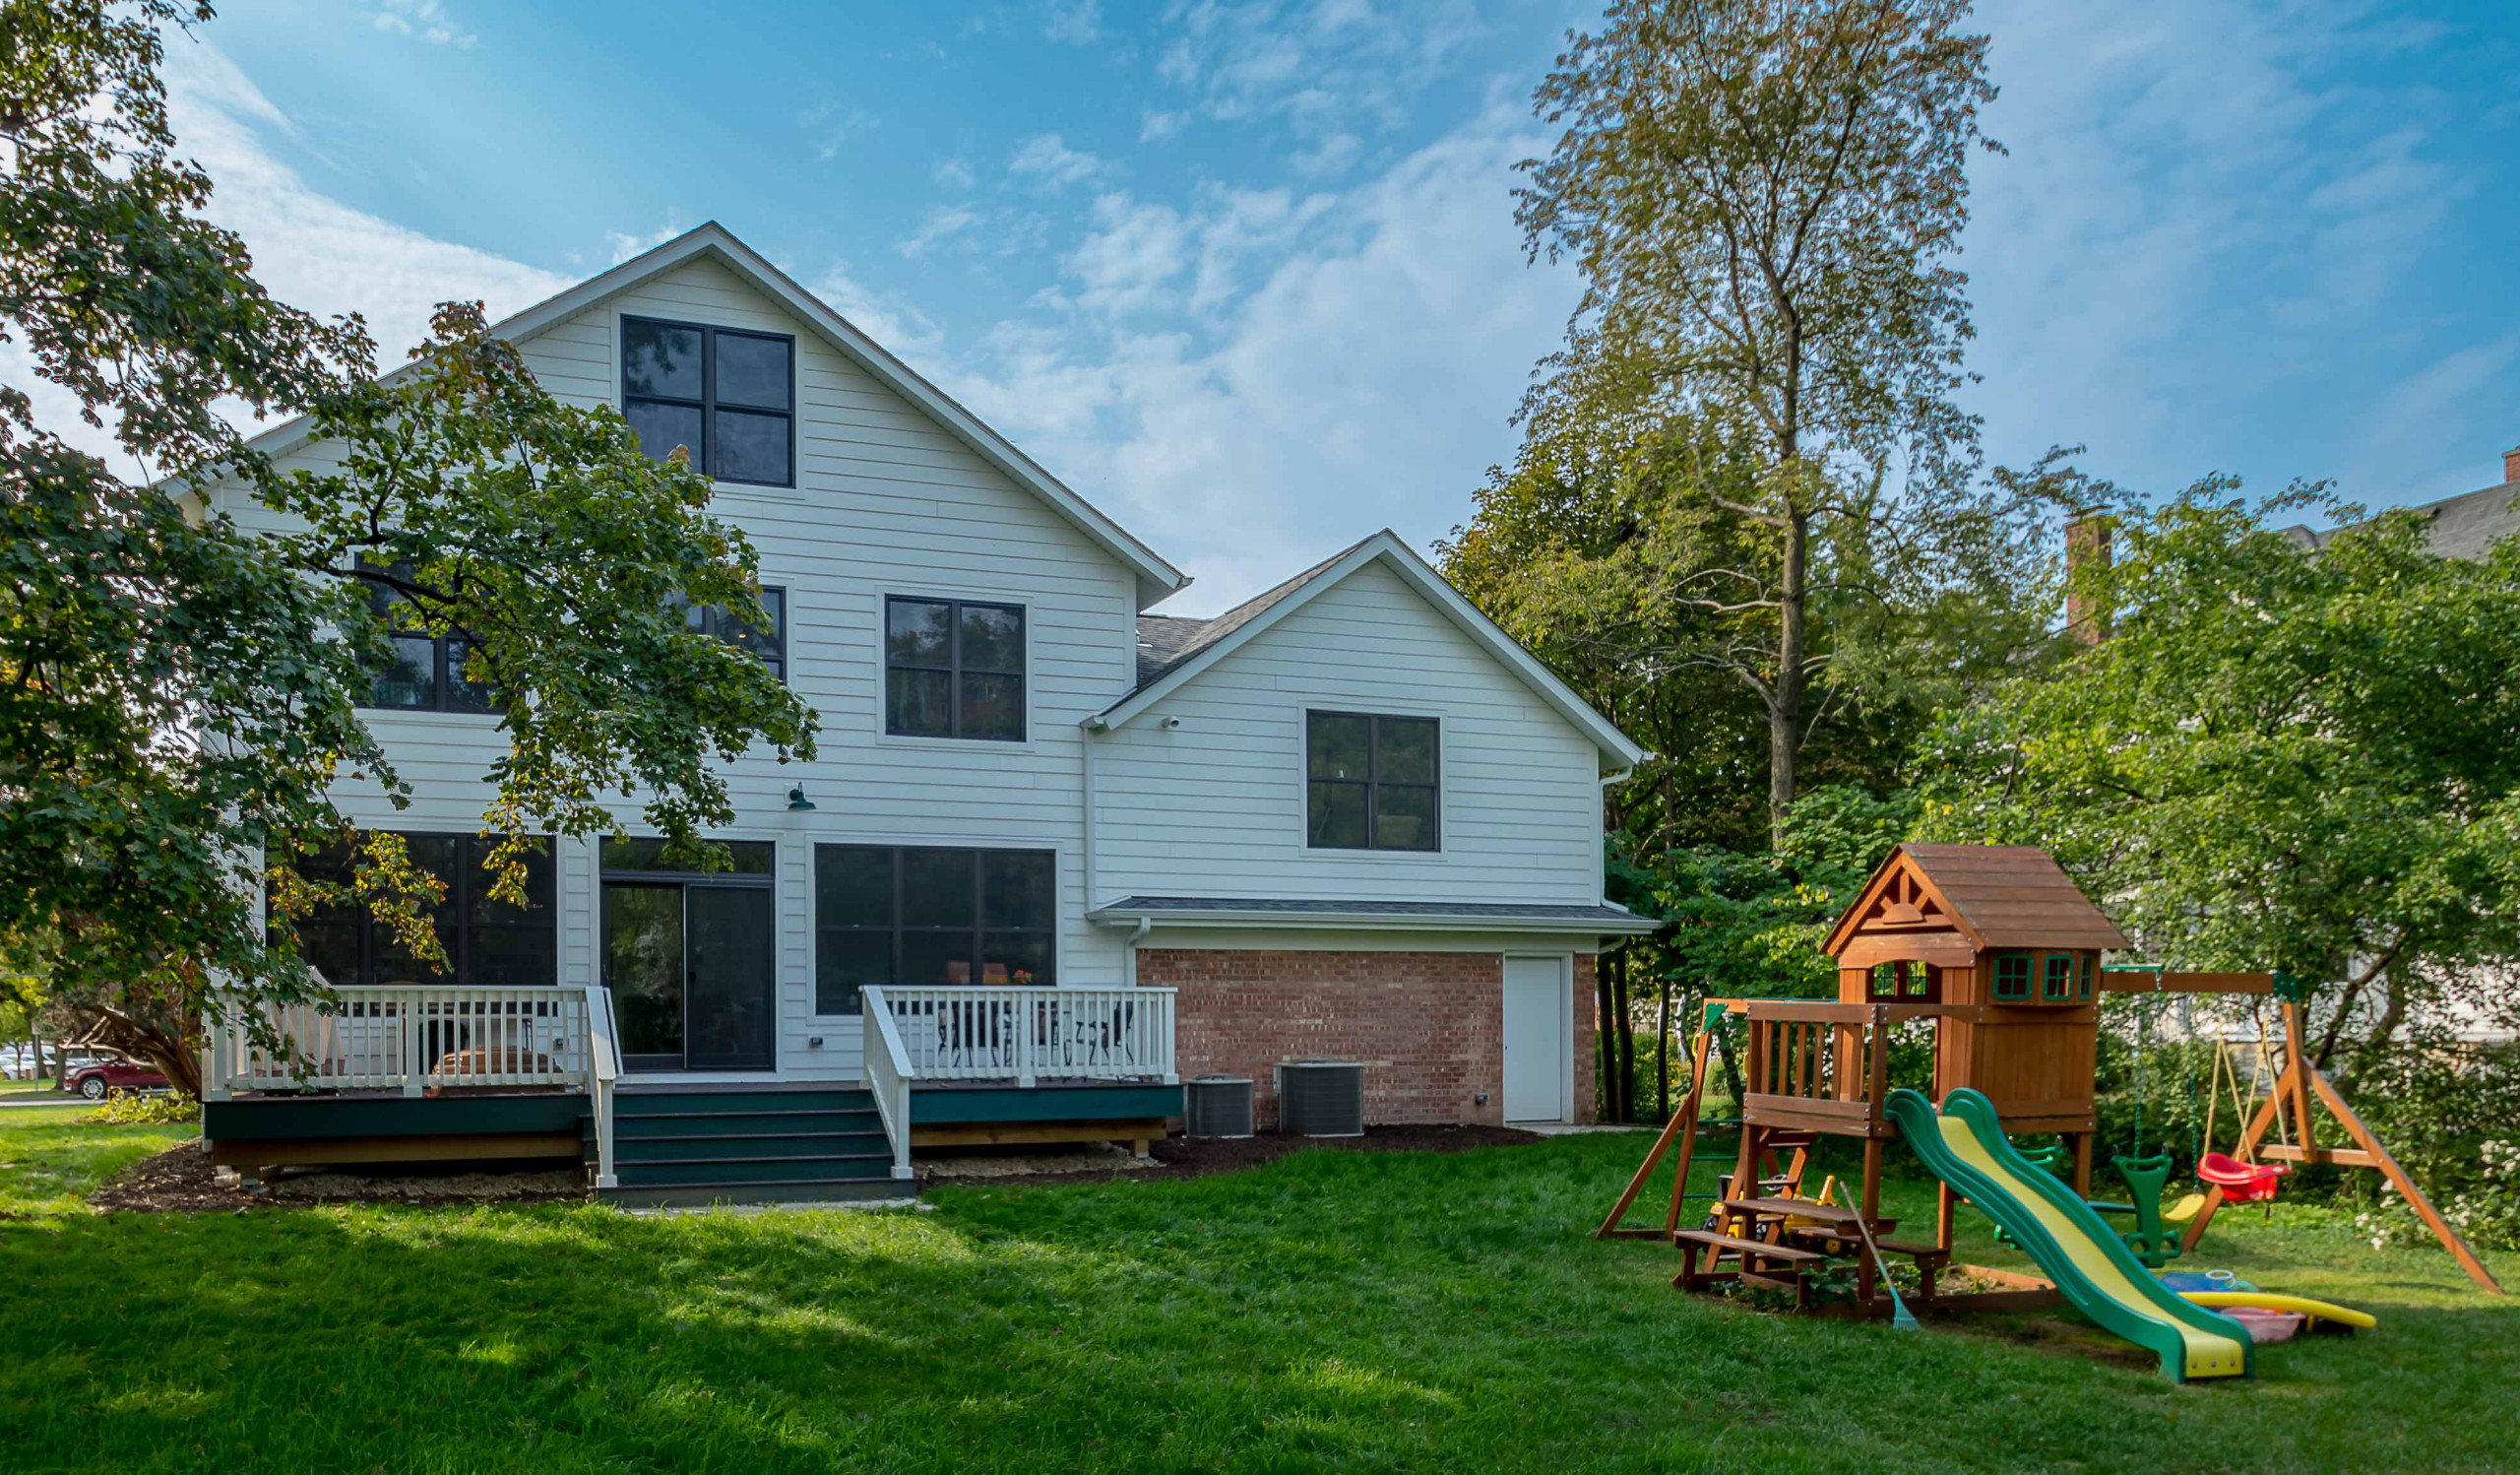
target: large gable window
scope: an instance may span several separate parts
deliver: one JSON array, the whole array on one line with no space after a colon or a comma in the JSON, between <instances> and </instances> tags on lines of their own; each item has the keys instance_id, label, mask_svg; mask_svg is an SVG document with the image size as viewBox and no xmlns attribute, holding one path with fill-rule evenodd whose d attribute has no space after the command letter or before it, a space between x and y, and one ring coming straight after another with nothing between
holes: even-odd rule
<instances>
[{"instance_id":1,"label":"large gable window","mask_svg":"<svg viewBox=\"0 0 2520 1475\"><path fill-rule=\"evenodd\" d=\"M1025 610L1021 606L897 597L886 600L886 734L901 736L1020 741L1026 737L1025 653Z\"/></svg>"},{"instance_id":2,"label":"large gable window","mask_svg":"<svg viewBox=\"0 0 2520 1475\"><path fill-rule=\"evenodd\" d=\"M622 320L622 412L648 454L662 461L677 446L689 447L693 466L719 481L777 486L793 486L793 340L788 337L625 316Z\"/></svg>"},{"instance_id":3,"label":"large gable window","mask_svg":"<svg viewBox=\"0 0 2520 1475\"><path fill-rule=\"evenodd\" d=\"M1307 713L1307 838L1311 848L1432 851L1438 850L1439 727L1435 719L1315 711Z\"/></svg>"},{"instance_id":4,"label":"large gable window","mask_svg":"<svg viewBox=\"0 0 2520 1475\"><path fill-rule=\"evenodd\" d=\"M302 957L332 985L449 984L471 987L555 984L557 944L552 865L544 849L530 849L525 858L527 906L520 908L490 895L494 878L481 865L496 840L476 835L409 833L402 836L413 866L444 884L443 898L426 913L446 957L446 973L415 957L368 908L353 901L324 905L296 924ZM309 879L347 884L355 862L346 844L297 859L296 868Z\"/></svg>"},{"instance_id":5,"label":"large gable window","mask_svg":"<svg viewBox=\"0 0 2520 1475\"><path fill-rule=\"evenodd\" d=\"M1053 852L821 845L815 846L816 1013L858 1013L860 990L867 985L1045 986L1055 983L1056 861Z\"/></svg>"}]
</instances>

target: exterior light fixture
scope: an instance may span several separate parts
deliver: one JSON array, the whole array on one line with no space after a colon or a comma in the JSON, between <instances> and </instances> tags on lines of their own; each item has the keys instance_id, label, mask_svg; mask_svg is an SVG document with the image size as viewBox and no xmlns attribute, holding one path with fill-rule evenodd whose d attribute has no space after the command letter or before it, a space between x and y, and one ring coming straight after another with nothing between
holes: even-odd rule
<instances>
[{"instance_id":1,"label":"exterior light fixture","mask_svg":"<svg viewBox=\"0 0 2520 1475\"><path fill-rule=\"evenodd\" d=\"M818 806L808 799L801 784L790 788L787 807L789 812L812 811Z\"/></svg>"}]
</instances>

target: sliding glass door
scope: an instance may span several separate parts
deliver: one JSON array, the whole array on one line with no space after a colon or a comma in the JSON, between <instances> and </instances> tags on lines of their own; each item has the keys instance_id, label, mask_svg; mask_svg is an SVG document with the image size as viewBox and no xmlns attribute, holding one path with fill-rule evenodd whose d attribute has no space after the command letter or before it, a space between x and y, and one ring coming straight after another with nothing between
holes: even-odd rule
<instances>
[{"instance_id":1,"label":"sliding glass door","mask_svg":"<svg viewBox=\"0 0 2520 1475\"><path fill-rule=\"evenodd\" d=\"M603 847L602 910L604 981L613 992L626 1066L634 1070L768 1070L776 1065L776 932L770 845L750 842L729 845L735 864L730 870L703 873L665 868L659 841L611 841Z\"/></svg>"}]
</instances>

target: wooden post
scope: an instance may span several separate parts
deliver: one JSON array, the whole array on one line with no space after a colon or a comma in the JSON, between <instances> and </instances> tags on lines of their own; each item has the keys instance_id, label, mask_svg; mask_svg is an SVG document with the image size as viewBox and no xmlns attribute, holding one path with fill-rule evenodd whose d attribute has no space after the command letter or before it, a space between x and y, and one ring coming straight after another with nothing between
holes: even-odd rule
<instances>
[{"instance_id":1,"label":"wooden post","mask_svg":"<svg viewBox=\"0 0 2520 1475\"><path fill-rule=\"evenodd\" d=\"M2074 1134L2073 1165L2074 1188L2077 1195L2088 1200L2091 1193L2095 1131L2086 1131Z\"/></svg>"},{"instance_id":2,"label":"wooden post","mask_svg":"<svg viewBox=\"0 0 2520 1475\"><path fill-rule=\"evenodd\" d=\"M1681 1147L1667 1233L1675 1228L1691 1159L1696 1125L1700 1111L1712 1031L1702 1028L1693 1048L1691 1088L1677 1112L1672 1115L1646 1158L1596 1234L1597 1239L1616 1236L1619 1224L1665 1154L1676 1140Z\"/></svg>"},{"instance_id":3,"label":"wooden post","mask_svg":"<svg viewBox=\"0 0 2520 1475\"><path fill-rule=\"evenodd\" d=\"M2314 1146L2306 1074L2315 1068L2308 1054L2299 1004L2286 1000L2280 1005L2286 1028L2289 1060L2297 1067L2293 1072L2294 1120L2299 1131L2300 1145L2306 1149Z\"/></svg>"},{"instance_id":4,"label":"wooden post","mask_svg":"<svg viewBox=\"0 0 2520 1475\"><path fill-rule=\"evenodd\" d=\"M2384 1175L2473 1280L2490 1294L2503 1295L2500 1285L2464 1241L2444 1219L2324 1075L2304 1058L2299 1067L2342 1125L2368 1152ZM2305 1131L2303 1147L2311 1145Z\"/></svg>"},{"instance_id":5,"label":"wooden post","mask_svg":"<svg viewBox=\"0 0 2520 1475\"><path fill-rule=\"evenodd\" d=\"M1938 1183L1936 1248L1947 1254L1952 1251L1955 1228L1956 1194L1947 1183Z\"/></svg>"},{"instance_id":6,"label":"wooden post","mask_svg":"<svg viewBox=\"0 0 2520 1475\"><path fill-rule=\"evenodd\" d=\"M1675 1234L1679 1227L1687 1184L1693 1161L1696 1129L1702 1111L1702 1095L1713 1038L1713 1023L1702 1015L1700 1034L1693 1048L1691 1089L1683 1107L1686 1124L1679 1137L1673 1184L1665 1229L1666 1234Z\"/></svg>"}]
</instances>

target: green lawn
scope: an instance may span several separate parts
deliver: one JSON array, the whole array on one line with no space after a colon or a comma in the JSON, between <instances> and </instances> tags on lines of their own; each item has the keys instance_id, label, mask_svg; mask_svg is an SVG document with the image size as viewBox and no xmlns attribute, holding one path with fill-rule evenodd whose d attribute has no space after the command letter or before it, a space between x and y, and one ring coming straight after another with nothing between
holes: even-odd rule
<instances>
[{"instance_id":1,"label":"green lawn","mask_svg":"<svg viewBox=\"0 0 2520 1475\"><path fill-rule=\"evenodd\" d=\"M84 1192L127 1165L196 1135L192 1126L90 1126L77 1123L80 1108L32 1107L10 1110L0 1101L0 1221L85 1212Z\"/></svg>"},{"instance_id":2,"label":"green lawn","mask_svg":"<svg viewBox=\"0 0 2520 1475\"><path fill-rule=\"evenodd\" d=\"M937 1191L934 1212L812 1212L640 1218L599 1207L324 1208L185 1217L54 1212L0 1222L0 1281L21 1331L0 1370L0 1447L10 1468L448 1471L1320 1469L1745 1470L2510 1468L2520 1455L2520 1309L2474 1294L2444 1254L2370 1251L2316 1211L2227 1215L2201 1262L2375 1311L2379 1332L2267 1348L2255 1383L2173 1386L2097 1337L2019 1324L1912 1334L1759 1314L1671 1292L1669 1249L1583 1237L1642 1149L1641 1137L1590 1136L1456 1156L1303 1155L1253 1175L1185 1183ZM6 1125L0 1154L55 1176L7 1203L58 1205L66 1163L98 1170L145 1139L121 1134L73 1148L87 1128ZM1964 1215L1974 1256L2014 1264ZM1922 1217L1929 1189L1902 1183L1897 1206Z\"/></svg>"}]
</instances>

